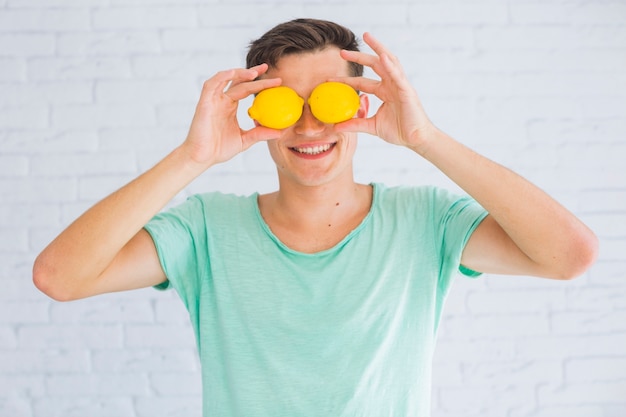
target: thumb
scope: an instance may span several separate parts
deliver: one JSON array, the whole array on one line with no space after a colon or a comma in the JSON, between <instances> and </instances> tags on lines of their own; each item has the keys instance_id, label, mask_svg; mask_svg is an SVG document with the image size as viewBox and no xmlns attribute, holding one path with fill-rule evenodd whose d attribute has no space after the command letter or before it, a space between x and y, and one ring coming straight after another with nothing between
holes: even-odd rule
<instances>
[{"instance_id":1,"label":"thumb","mask_svg":"<svg viewBox=\"0 0 626 417\"><path fill-rule=\"evenodd\" d=\"M242 138L244 151L254 144L261 141L266 141L270 140L277 139L281 136L281 130L273 129L259 125L247 131L242 131Z\"/></svg>"}]
</instances>

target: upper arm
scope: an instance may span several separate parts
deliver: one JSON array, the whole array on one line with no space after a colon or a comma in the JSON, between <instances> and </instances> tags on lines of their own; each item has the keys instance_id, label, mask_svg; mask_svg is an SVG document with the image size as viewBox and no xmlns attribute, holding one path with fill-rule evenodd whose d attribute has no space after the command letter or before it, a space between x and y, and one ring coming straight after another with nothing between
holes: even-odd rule
<instances>
[{"instance_id":1,"label":"upper arm","mask_svg":"<svg viewBox=\"0 0 626 417\"><path fill-rule=\"evenodd\" d=\"M163 283L167 278L161 266L154 242L149 234L145 229L141 229L118 253L110 264L96 280L93 286L85 296L90 296L105 293L123 291L154 286Z\"/></svg>"},{"instance_id":2,"label":"upper arm","mask_svg":"<svg viewBox=\"0 0 626 417\"><path fill-rule=\"evenodd\" d=\"M473 270L485 273L521 275L542 275L539 266L528 257L512 240L495 220L492 216L488 215L475 230L470 237L462 253L461 261L462 265Z\"/></svg>"}]
</instances>

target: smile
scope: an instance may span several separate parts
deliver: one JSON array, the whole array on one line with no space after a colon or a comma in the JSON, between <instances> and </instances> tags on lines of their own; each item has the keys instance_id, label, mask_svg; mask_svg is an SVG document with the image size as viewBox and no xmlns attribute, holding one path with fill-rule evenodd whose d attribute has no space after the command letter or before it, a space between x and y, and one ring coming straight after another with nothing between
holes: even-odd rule
<instances>
[{"instance_id":1,"label":"smile","mask_svg":"<svg viewBox=\"0 0 626 417\"><path fill-rule=\"evenodd\" d=\"M309 155L318 155L328 151L336 144L332 143L333 144L326 144L313 146L295 147L289 148L299 153Z\"/></svg>"}]
</instances>

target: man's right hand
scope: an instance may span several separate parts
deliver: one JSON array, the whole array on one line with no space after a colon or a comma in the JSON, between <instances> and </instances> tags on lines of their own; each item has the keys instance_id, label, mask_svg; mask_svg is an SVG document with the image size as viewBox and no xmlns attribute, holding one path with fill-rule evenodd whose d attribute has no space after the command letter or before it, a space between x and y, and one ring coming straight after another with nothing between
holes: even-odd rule
<instances>
[{"instance_id":1,"label":"man's right hand","mask_svg":"<svg viewBox=\"0 0 626 417\"><path fill-rule=\"evenodd\" d=\"M143 227L156 214L178 193L200 174L214 164L226 161L259 141L278 138L281 131L259 126L246 130L241 129L236 118L239 101L266 88L280 85L281 79L256 79L268 70L265 64L249 69L234 69L221 72L205 82L197 108L186 140L152 168L92 207L70 225L38 256L33 269L33 278L36 286L51 297L58 300L71 300L108 292L121 291L156 285L167 279L161 268L154 243Z\"/></svg>"},{"instance_id":2,"label":"man's right hand","mask_svg":"<svg viewBox=\"0 0 626 417\"><path fill-rule=\"evenodd\" d=\"M185 141L181 146L193 161L206 167L226 161L260 141L278 138L281 131L260 126L247 130L241 129L236 118L239 101L264 89L280 85L282 81L277 78L259 79L268 69L267 63L248 69L234 69L222 71L218 73L204 83L188 135Z\"/></svg>"}]
</instances>

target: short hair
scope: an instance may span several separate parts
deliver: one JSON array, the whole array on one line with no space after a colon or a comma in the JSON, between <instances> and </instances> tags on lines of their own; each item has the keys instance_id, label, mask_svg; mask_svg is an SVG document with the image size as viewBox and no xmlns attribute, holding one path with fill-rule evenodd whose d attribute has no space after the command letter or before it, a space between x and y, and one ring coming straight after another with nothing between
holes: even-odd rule
<instances>
[{"instance_id":1,"label":"short hair","mask_svg":"<svg viewBox=\"0 0 626 417\"><path fill-rule=\"evenodd\" d=\"M340 49L359 51L359 41L353 32L345 27L330 21L315 19L306 19L302 18L289 21L278 25L268 31L258 39L251 42L246 59L246 67L248 68L265 63L275 68L282 57L293 54L320 51L328 47L334 46ZM350 76L363 76L363 65L353 62L347 62Z\"/></svg>"}]
</instances>

